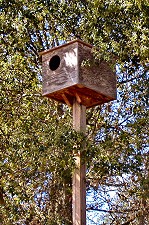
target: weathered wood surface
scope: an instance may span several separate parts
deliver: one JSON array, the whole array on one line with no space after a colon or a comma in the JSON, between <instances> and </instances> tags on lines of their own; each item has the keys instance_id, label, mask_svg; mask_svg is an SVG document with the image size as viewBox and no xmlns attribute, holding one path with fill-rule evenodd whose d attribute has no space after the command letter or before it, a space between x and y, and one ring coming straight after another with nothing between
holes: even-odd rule
<instances>
[{"instance_id":1,"label":"weathered wood surface","mask_svg":"<svg viewBox=\"0 0 149 225\"><path fill-rule=\"evenodd\" d=\"M92 52L91 54L91 49L84 45L80 44L78 50L78 54L79 74L79 84L81 84L90 89L98 92L103 94L101 95L103 95L111 97L111 99L116 99L116 76L114 72L112 70L107 62L103 61L100 62L94 59ZM83 67L82 62L86 60L89 61L89 65L84 66Z\"/></svg>"},{"instance_id":2,"label":"weathered wood surface","mask_svg":"<svg viewBox=\"0 0 149 225\"><path fill-rule=\"evenodd\" d=\"M67 104L63 97L63 94L65 94L65 95L69 101L69 106L71 106L73 105L73 101L74 97L77 97L78 102L82 104L88 108L93 106L102 104L110 101L114 99L110 97L102 95L102 94L88 88L78 85L75 85L61 90L60 91L51 93L46 95L46 96L50 98Z\"/></svg>"},{"instance_id":3,"label":"weathered wood surface","mask_svg":"<svg viewBox=\"0 0 149 225\"><path fill-rule=\"evenodd\" d=\"M58 91L71 86L77 83L78 81L78 77L77 58L77 53L78 49L77 47L77 43L73 43L70 47L68 44L65 48L61 48L57 50L59 51L53 51L48 54L44 54L42 57L42 65L43 83L43 95L44 95ZM58 55L60 58L60 66L54 71L50 70L49 65L50 60L54 55Z\"/></svg>"},{"instance_id":4,"label":"weathered wood surface","mask_svg":"<svg viewBox=\"0 0 149 225\"><path fill-rule=\"evenodd\" d=\"M73 106L73 100L76 96L79 102L87 107L91 107L97 105L116 99L116 76L113 72L108 64L104 61L98 63L94 63L94 59L91 50L91 46L81 41L76 40L67 44L63 46L52 49L48 51L42 55L43 91L43 95L56 100L67 104L65 99L67 98L69 105ZM50 70L49 65L50 59L57 54L60 58L60 64L58 68L54 71ZM88 60L91 62L90 66L83 66L82 64L84 60Z\"/></svg>"},{"instance_id":5,"label":"weathered wood surface","mask_svg":"<svg viewBox=\"0 0 149 225\"><path fill-rule=\"evenodd\" d=\"M73 225L86 225L86 167L83 157L84 152L83 151L79 152L79 150L75 157L76 161L76 169L74 170L73 177L73 221ZM73 103L73 127L76 131L85 133L86 129L86 107L77 102L76 98Z\"/></svg>"}]
</instances>

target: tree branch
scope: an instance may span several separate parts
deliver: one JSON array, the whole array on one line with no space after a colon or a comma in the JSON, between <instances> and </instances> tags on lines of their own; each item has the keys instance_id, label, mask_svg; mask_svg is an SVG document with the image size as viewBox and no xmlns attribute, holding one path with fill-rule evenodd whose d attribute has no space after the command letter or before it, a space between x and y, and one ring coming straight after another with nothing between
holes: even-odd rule
<instances>
[{"instance_id":1,"label":"tree branch","mask_svg":"<svg viewBox=\"0 0 149 225\"><path fill-rule=\"evenodd\" d=\"M117 213L122 214L127 213L135 210L130 210L132 209L125 211L111 210L98 209L93 207L90 207L86 209L87 211L91 210L100 212L111 213Z\"/></svg>"}]
</instances>

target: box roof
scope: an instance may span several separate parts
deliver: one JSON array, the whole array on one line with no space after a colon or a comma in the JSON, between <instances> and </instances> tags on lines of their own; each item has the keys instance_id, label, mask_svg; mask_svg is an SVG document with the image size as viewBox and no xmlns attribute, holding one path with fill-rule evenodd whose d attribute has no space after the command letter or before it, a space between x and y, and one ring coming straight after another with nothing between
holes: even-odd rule
<instances>
[{"instance_id":1,"label":"box roof","mask_svg":"<svg viewBox=\"0 0 149 225\"><path fill-rule=\"evenodd\" d=\"M69 42L59 46L54 47L50 49L40 52L39 51L39 56L41 56L48 53L49 52L56 50L61 48L72 44L76 42L80 43L87 46L91 48L94 47L92 45L85 42L79 39L74 39L76 40L73 40Z\"/></svg>"}]
</instances>

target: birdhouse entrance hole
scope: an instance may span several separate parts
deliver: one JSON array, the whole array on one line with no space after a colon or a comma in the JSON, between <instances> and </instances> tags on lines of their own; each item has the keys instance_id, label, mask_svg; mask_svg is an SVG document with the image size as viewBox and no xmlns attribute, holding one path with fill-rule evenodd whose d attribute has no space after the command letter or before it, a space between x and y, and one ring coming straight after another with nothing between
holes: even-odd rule
<instances>
[{"instance_id":1,"label":"birdhouse entrance hole","mask_svg":"<svg viewBox=\"0 0 149 225\"><path fill-rule=\"evenodd\" d=\"M53 56L50 60L49 64L49 68L53 71L54 71L59 67L60 63L60 57L57 55Z\"/></svg>"}]
</instances>

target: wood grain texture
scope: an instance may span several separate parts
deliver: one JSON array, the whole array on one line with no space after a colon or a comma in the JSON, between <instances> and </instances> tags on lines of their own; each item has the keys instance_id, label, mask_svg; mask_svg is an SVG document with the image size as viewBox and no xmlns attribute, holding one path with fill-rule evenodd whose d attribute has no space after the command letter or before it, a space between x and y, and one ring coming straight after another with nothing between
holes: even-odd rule
<instances>
[{"instance_id":1,"label":"wood grain texture","mask_svg":"<svg viewBox=\"0 0 149 225\"><path fill-rule=\"evenodd\" d=\"M42 65L43 83L43 91L42 89L43 95L44 95L58 91L71 86L77 83L78 81L78 77L77 58L77 43L75 43L71 46L66 46L65 48L61 48L57 51L53 51L47 54L44 54L42 57ZM50 59L57 54L60 58L60 66L54 71L50 70L49 65Z\"/></svg>"},{"instance_id":2,"label":"wood grain texture","mask_svg":"<svg viewBox=\"0 0 149 225\"><path fill-rule=\"evenodd\" d=\"M74 97L77 97L79 103L80 103L87 107L87 108L102 104L110 101L116 99L116 75L111 69L107 62L103 61L101 62L95 61L92 53L91 52L91 45L86 44L81 41L74 41L58 48L48 51L42 55L42 62L43 84L43 95L61 102L66 103L62 95L66 95L72 107ZM51 58L57 54L60 58L60 64L58 68L54 71L50 70L49 66L49 62ZM90 65L83 66L83 61L90 60Z\"/></svg>"},{"instance_id":3,"label":"wood grain texture","mask_svg":"<svg viewBox=\"0 0 149 225\"><path fill-rule=\"evenodd\" d=\"M47 97L63 103L67 103L64 100L62 95L65 94L69 100L71 107L73 104L73 100L76 95L80 96L79 97L78 102L82 104L88 108L93 107L93 106L102 104L109 101L113 100L111 97L103 95L102 94L88 88L78 85L74 85L74 86L69 87L46 95Z\"/></svg>"},{"instance_id":4,"label":"wood grain texture","mask_svg":"<svg viewBox=\"0 0 149 225\"><path fill-rule=\"evenodd\" d=\"M100 93L106 96L108 96L112 98L112 99L116 99L116 76L114 72L112 70L107 62L103 61L100 62L94 59L93 55L90 48L81 44L79 44L78 54L79 70L79 83L89 88L90 89ZM87 61L85 60L89 61L89 65L83 66L82 63L83 61Z\"/></svg>"},{"instance_id":5,"label":"wood grain texture","mask_svg":"<svg viewBox=\"0 0 149 225\"><path fill-rule=\"evenodd\" d=\"M73 207L72 205L73 211L73 225L86 225L86 166L84 161L83 158L84 151L82 149L81 153L79 150L75 156L76 168L74 171L73 176ZM79 102L75 99L74 98L73 105L73 127L76 131L85 133L86 129L86 107L78 103ZM83 147L85 148L85 144Z\"/></svg>"}]
</instances>

